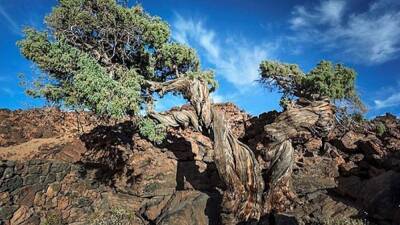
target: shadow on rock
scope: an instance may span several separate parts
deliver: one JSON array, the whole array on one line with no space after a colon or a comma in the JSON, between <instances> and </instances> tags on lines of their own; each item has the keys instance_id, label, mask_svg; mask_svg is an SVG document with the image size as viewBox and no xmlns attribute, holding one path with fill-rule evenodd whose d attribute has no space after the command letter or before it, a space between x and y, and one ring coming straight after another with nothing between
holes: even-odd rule
<instances>
[{"instance_id":1,"label":"shadow on rock","mask_svg":"<svg viewBox=\"0 0 400 225\"><path fill-rule=\"evenodd\" d=\"M251 149L255 150L260 143L264 144L268 144L270 141L266 136L264 130L265 125L273 123L275 120L279 115L280 114L276 111L270 111L272 112L264 113L260 114L258 117L254 117L250 118L246 124L244 136L239 140L247 144Z\"/></svg>"},{"instance_id":2,"label":"shadow on rock","mask_svg":"<svg viewBox=\"0 0 400 225\"><path fill-rule=\"evenodd\" d=\"M176 158L177 162L177 166L176 183L177 183L176 190L182 190L193 189L201 191L209 191L214 190L218 186L220 182L218 174L214 162L207 163L201 160L196 160L195 155L192 150L192 144L183 137L178 137L173 135L169 135L168 139L171 143L167 143L162 147L164 147L173 153Z\"/></svg>"},{"instance_id":3,"label":"shadow on rock","mask_svg":"<svg viewBox=\"0 0 400 225\"><path fill-rule=\"evenodd\" d=\"M89 132L81 135L80 140L85 143L85 146L87 150L84 154L80 163L81 163L84 168L89 170L93 169L96 171L94 177L96 180L111 186L115 185L113 179L116 174L123 172L129 155L132 151L133 141L132 137L136 130L131 121L125 121L127 122L120 123L113 126L99 126L93 129ZM87 174L81 174L84 176Z\"/></svg>"},{"instance_id":4,"label":"shadow on rock","mask_svg":"<svg viewBox=\"0 0 400 225\"><path fill-rule=\"evenodd\" d=\"M343 157L345 162L339 166L340 176L337 180L338 186L332 193L334 195L339 195L340 199L344 199L348 200L359 208L362 213L361 217L366 218L378 224L400 224L400 156L399 147L400 127L396 119L393 116L388 115L378 118L371 122L372 126L376 123L385 124L386 130L380 135L373 132L363 133L348 132L335 142L337 148L341 148Z\"/></svg>"},{"instance_id":5,"label":"shadow on rock","mask_svg":"<svg viewBox=\"0 0 400 225\"><path fill-rule=\"evenodd\" d=\"M202 192L205 196L206 202L205 206L197 207L201 208L205 207L204 213L208 219L208 224L219 224L220 205L221 205L222 198L221 194L217 191L216 187L220 186L221 182L214 163L212 162L205 162L202 160L197 159L193 149L192 143L183 137L179 137L175 135L169 134L168 137L169 142L161 146L172 152L176 158L177 162L176 183L176 190L178 191L193 190ZM194 214L198 213L194 207L193 212Z\"/></svg>"}]
</instances>

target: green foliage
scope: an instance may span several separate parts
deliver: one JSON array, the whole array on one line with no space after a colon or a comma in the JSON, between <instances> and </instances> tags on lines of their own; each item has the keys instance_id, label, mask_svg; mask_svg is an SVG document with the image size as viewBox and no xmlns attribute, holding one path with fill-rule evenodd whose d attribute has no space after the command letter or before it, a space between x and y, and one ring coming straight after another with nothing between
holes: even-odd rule
<instances>
[{"instance_id":1,"label":"green foliage","mask_svg":"<svg viewBox=\"0 0 400 225\"><path fill-rule=\"evenodd\" d=\"M362 113L356 112L357 113L353 113L351 116L352 120L356 122L357 123L361 123L366 121L366 120L363 115Z\"/></svg>"},{"instance_id":2,"label":"green foliage","mask_svg":"<svg viewBox=\"0 0 400 225\"><path fill-rule=\"evenodd\" d=\"M165 139L166 135L166 127L161 124L157 124L154 120L147 118L145 118L140 121L138 125L140 134L145 137L151 141L152 141L159 144Z\"/></svg>"},{"instance_id":3,"label":"green foliage","mask_svg":"<svg viewBox=\"0 0 400 225\"><path fill-rule=\"evenodd\" d=\"M26 58L34 62L42 73L30 86L26 93L34 97L43 97L49 101L72 108L80 108L89 109L99 114L117 117L138 114L144 103L152 94L147 89L144 80L159 81L164 81L176 78L177 75L199 72L199 60L195 51L187 46L175 43L170 41L170 30L168 24L159 18L148 14L139 6L127 8L117 4L115 0L59 0L59 3L45 19L49 32L41 32L31 28L25 30L25 38L18 42L21 52Z\"/></svg>"},{"instance_id":4,"label":"green foliage","mask_svg":"<svg viewBox=\"0 0 400 225\"><path fill-rule=\"evenodd\" d=\"M348 68L341 64L337 64L333 65L330 61L322 61L308 73L302 72L298 65L281 63L272 61L263 61L260 65L260 69L261 77L260 82L266 84L269 88L277 87L283 94L283 98L288 99L295 97L301 97L309 99L318 99L323 97L327 97L334 101L338 100L341 101L346 100L362 112L366 109L361 102L355 90L355 84L356 72L352 69Z\"/></svg>"},{"instance_id":5,"label":"green foliage","mask_svg":"<svg viewBox=\"0 0 400 225\"><path fill-rule=\"evenodd\" d=\"M218 88L218 82L215 80L214 73L213 71L200 71L198 72L189 72L185 75L193 79L201 79L208 83L209 87L211 92Z\"/></svg>"},{"instance_id":6,"label":"green foliage","mask_svg":"<svg viewBox=\"0 0 400 225\"><path fill-rule=\"evenodd\" d=\"M118 60L122 60L121 56L126 56L128 60L135 60L128 55L137 53L139 55L144 53L142 48L146 47L151 48L158 48L169 40L170 31L168 25L158 17L153 17L148 14L139 6L130 9L117 4L115 0L60 0L58 6L54 8L51 14L46 17L46 22L54 32L55 37L59 39L65 37L71 45L80 47L91 52L98 51L106 54L111 57L114 53L114 48ZM132 51L140 50L134 53Z\"/></svg>"},{"instance_id":7,"label":"green foliage","mask_svg":"<svg viewBox=\"0 0 400 225\"><path fill-rule=\"evenodd\" d=\"M286 109L290 103L290 99L287 97L282 97L280 100L279 105L284 109Z\"/></svg>"},{"instance_id":8,"label":"green foliage","mask_svg":"<svg viewBox=\"0 0 400 225\"><path fill-rule=\"evenodd\" d=\"M184 45L179 44L175 43L169 44L169 43L163 45L157 53L156 56L156 68L163 73L163 76L172 76L176 75L176 71L179 71L180 73L184 73L192 71L199 71L199 60L197 54L194 49L192 49Z\"/></svg>"},{"instance_id":9,"label":"green foliage","mask_svg":"<svg viewBox=\"0 0 400 225\"><path fill-rule=\"evenodd\" d=\"M277 87L281 90L284 95L284 98L288 98L288 96L297 95L297 91L299 83L301 82L301 78L305 75L296 64L287 64L274 61L262 61L260 65L260 69L261 77L260 82L266 84L266 86L270 88Z\"/></svg>"},{"instance_id":10,"label":"green foliage","mask_svg":"<svg viewBox=\"0 0 400 225\"><path fill-rule=\"evenodd\" d=\"M112 208L110 212L104 213L106 214L99 216L101 215L96 216L90 224L93 225L126 225L133 224L133 214L122 208Z\"/></svg>"},{"instance_id":11,"label":"green foliage","mask_svg":"<svg viewBox=\"0 0 400 225\"><path fill-rule=\"evenodd\" d=\"M355 89L355 84L356 72L352 69L348 68L341 64L334 65L328 61L321 61L318 65L305 76L303 77L302 81L302 85L305 89L304 93L315 94L322 96L326 96L334 100L339 100L344 99L348 100L353 103L359 108L363 108Z\"/></svg>"},{"instance_id":12,"label":"green foliage","mask_svg":"<svg viewBox=\"0 0 400 225\"><path fill-rule=\"evenodd\" d=\"M102 67L97 61L87 54L67 44L63 41L51 43L47 40L46 34L28 28L26 38L18 43L23 54L29 59L35 62L40 69L48 74L49 80L35 82L34 89L29 89L28 94L37 97L44 97L53 102L62 102L67 106L89 108L99 114L120 117L129 113L135 113L139 111L138 104L140 101L140 77L135 70L117 69L113 72L118 79L112 79L107 72L106 68Z\"/></svg>"},{"instance_id":13,"label":"green foliage","mask_svg":"<svg viewBox=\"0 0 400 225\"><path fill-rule=\"evenodd\" d=\"M147 193L151 193L162 188L161 184L156 182L155 183L151 183L145 186L147 187L144 188L144 192Z\"/></svg>"},{"instance_id":14,"label":"green foliage","mask_svg":"<svg viewBox=\"0 0 400 225\"><path fill-rule=\"evenodd\" d=\"M117 81L112 79L106 75L106 71L95 62L89 58L83 58L80 63L82 64L82 68L76 75L74 85L74 90L76 91L79 101L85 103L85 106L91 106L92 109L99 114L109 115L117 117L121 117L128 112L137 112L139 108L138 107L140 86L139 85L139 77L134 70L124 71L118 69L117 74L122 78Z\"/></svg>"},{"instance_id":15,"label":"green foliage","mask_svg":"<svg viewBox=\"0 0 400 225\"><path fill-rule=\"evenodd\" d=\"M376 125L376 132L378 136L382 136L386 131L386 127L385 124L381 123L383 122L378 122Z\"/></svg>"},{"instance_id":16,"label":"green foliage","mask_svg":"<svg viewBox=\"0 0 400 225\"><path fill-rule=\"evenodd\" d=\"M42 221L40 225L63 225L65 224L62 219L60 215L58 214L49 214L44 221Z\"/></svg>"}]
</instances>

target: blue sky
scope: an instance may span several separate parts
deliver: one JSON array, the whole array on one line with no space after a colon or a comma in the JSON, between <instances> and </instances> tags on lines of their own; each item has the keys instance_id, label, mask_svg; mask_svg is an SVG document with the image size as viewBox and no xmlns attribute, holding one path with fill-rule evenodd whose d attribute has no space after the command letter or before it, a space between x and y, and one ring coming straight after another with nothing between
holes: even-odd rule
<instances>
[{"instance_id":1,"label":"blue sky","mask_svg":"<svg viewBox=\"0 0 400 225\"><path fill-rule=\"evenodd\" d=\"M198 0L194 1L180 0L143 0L139 1L148 12L161 17L170 23L174 40L191 45L200 55L203 69L214 69L221 87L213 94L216 102L232 101L253 115L278 108L279 94L265 89L255 81L258 77L258 66L261 60L266 59L297 63L307 72L320 60L325 59L343 63L356 69L359 75L356 84L362 99L369 108L368 118L388 112L400 116L400 0L316 0L296 1L284 0L278 1L244 0ZM24 73L27 77L39 72L33 70L32 64L21 56L14 42L22 38L21 28L25 26L43 27L43 18L58 1L52 0L0 0L0 107L13 109L37 107L43 105L43 101L32 99L24 95L23 89L18 86L17 73ZM157 109L162 110L184 102L176 97L169 97L159 102Z\"/></svg>"}]
</instances>

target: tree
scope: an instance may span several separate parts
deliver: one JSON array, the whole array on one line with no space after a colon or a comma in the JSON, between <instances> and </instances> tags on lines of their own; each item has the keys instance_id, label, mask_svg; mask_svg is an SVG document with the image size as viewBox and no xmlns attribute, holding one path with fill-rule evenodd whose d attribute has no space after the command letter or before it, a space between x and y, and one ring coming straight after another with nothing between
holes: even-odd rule
<instances>
[{"instance_id":1,"label":"tree","mask_svg":"<svg viewBox=\"0 0 400 225\"><path fill-rule=\"evenodd\" d=\"M337 64L333 65L330 61L320 61L310 72L305 73L295 64L289 64L272 61L263 61L260 65L260 71L261 77L259 81L270 88L277 87L283 94L281 102L283 106L289 101L295 97L305 98L311 100L316 100L327 97L333 101L346 101L349 105L362 112L366 110L359 97L357 94L355 87L356 72L352 69L348 68L341 64Z\"/></svg>"},{"instance_id":2,"label":"tree","mask_svg":"<svg viewBox=\"0 0 400 225\"><path fill-rule=\"evenodd\" d=\"M39 80L34 82L34 87L28 90L28 94L37 97L43 97L50 101L69 107L89 109L100 115L119 117L126 115L138 115L141 109L146 109L149 118L142 120L140 131L154 141L159 141L163 138L158 132L164 126L185 126L190 125L214 139L215 163L221 178L226 187L222 204L222 219L225 224L235 224L241 221L258 220L262 214L262 196L264 185L260 168L253 152L233 135L224 119L223 114L214 109L210 95L216 86L213 72L200 70L199 60L194 50L184 45L171 41L169 28L167 24L159 18L145 13L141 7L126 8L118 4L113 0L60 0L58 6L46 17L47 31L38 31L32 28L25 29L25 38L17 43L23 55L34 62L43 73ZM193 105L193 110L159 113L153 111L153 97L157 92L160 97L169 92L179 93Z\"/></svg>"},{"instance_id":3,"label":"tree","mask_svg":"<svg viewBox=\"0 0 400 225\"><path fill-rule=\"evenodd\" d=\"M113 0L60 0L58 5L45 20L48 27L46 31L39 31L28 27L25 31L25 38L17 43L25 57L33 61L44 74L34 82L34 87L28 90L28 94L70 107L90 109L99 114L120 117L126 115L134 115L147 105L151 108L152 96L145 81L164 81L176 78L178 74L186 75L190 73L196 73L203 74L199 70L199 60L195 51L187 46L172 42L170 38L170 31L167 23L158 18L148 14L139 6L128 8L119 5Z\"/></svg>"},{"instance_id":4,"label":"tree","mask_svg":"<svg viewBox=\"0 0 400 225\"><path fill-rule=\"evenodd\" d=\"M297 64L289 64L265 60L260 65L260 82L270 88L277 88L283 95L281 99L281 104L284 110L275 120L274 122L265 126L264 131L271 142L269 146L261 151L262 155L266 155L272 158L270 167L266 168L270 177L266 182L268 188L266 197L263 201L266 208L270 207L275 195L284 192L288 192L294 159L295 152L291 142L295 139L298 144L302 140L305 142L311 138L319 138L325 140L335 128L337 120L336 117L337 110L332 103L345 101L357 110L361 112L365 111L365 108L358 96L354 84L356 76L355 71L340 64L333 65L330 61L322 61L308 73L304 73Z\"/></svg>"},{"instance_id":5,"label":"tree","mask_svg":"<svg viewBox=\"0 0 400 225\"><path fill-rule=\"evenodd\" d=\"M307 97L307 102L299 98L297 106L289 107L274 122L264 127L265 132L272 143L259 152L260 158L246 145L238 140L231 131L222 113L213 106L210 94L216 87L213 72L201 70L199 60L195 51L187 46L171 41L168 25L159 18L149 15L139 6L128 8L121 6L113 0L60 0L58 5L46 19L47 31L42 32L31 28L25 29L25 38L18 43L23 55L34 62L43 73L27 93L36 97L43 97L50 101L69 107L89 109L100 115L119 117L127 115L138 115L142 108L146 110L148 116L139 123L141 133L156 142L163 140L162 131L164 127L192 126L196 130L210 137L214 142L214 162L225 188L223 194L221 218L223 224L237 224L244 221L257 221L275 206L271 202L275 190L290 177L294 160L294 149L290 141L298 135L309 136L313 131L316 135L325 136L334 126L333 118L334 110L330 103L322 98L327 92L332 99L340 95L330 95L323 82L308 78L294 65L264 63L261 68L265 81L271 78L287 97ZM159 113L153 111L153 97L157 94L161 97L170 92L180 94L191 104L192 109ZM332 69L322 66L321 70L328 69L326 73L336 78L341 71L349 72L344 68ZM339 84L346 87L345 79ZM265 157L271 162L263 163ZM340 92L347 98L349 94ZM315 93L323 95L315 97Z\"/></svg>"}]
</instances>

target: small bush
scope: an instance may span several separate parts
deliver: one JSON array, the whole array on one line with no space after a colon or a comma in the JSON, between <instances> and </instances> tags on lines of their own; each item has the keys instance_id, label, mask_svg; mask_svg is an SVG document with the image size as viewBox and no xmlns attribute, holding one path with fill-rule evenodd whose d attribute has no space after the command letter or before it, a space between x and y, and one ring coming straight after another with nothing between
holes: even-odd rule
<instances>
[{"instance_id":1,"label":"small bush","mask_svg":"<svg viewBox=\"0 0 400 225\"><path fill-rule=\"evenodd\" d=\"M145 137L149 140L158 144L159 144L165 139L166 135L166 128L162 124L158 124L154 121L152 119L146 118L140 121L138 125L140 134Z\"/></svg>"},{"instance_id":2,"label":"small bush","mask_svg":"<svg viewBox=\"0 0 400 225\"><path fill-rule=\"evenodd\" d=\"M65 224L62 220L61 216L58 214L48 214L46 218L40 225L65 225Z\"/></svg>"},{"instance_id":3,"label":"small bush","mask_svg":"<svg viewBox=\"0 0 400 225\"><path fill-rule=\"evenodd\" d=\"M378 122L380 123L376 124L376 129L377 135L382 136L386 131L386 127L382 122Z\"/></svg>"},{"instance_id":4,"label":"small bush","mask_svg":"<svg viewBox=\"0 0 400 225\"><path fill-rule=\"evenodd\" d=\"M161 187L162 186L158 183L150 183L150 184L146 186L144 190L146 193L150 193L155 191L156 190L160 189Z\"/></svg>"},{"instance_id":5,"label":"small bush","mask_svg":"<svg viewBox=\"0 0 400 225\"><path fill-rule=\"evenodd\" d=\"M353 114L352 113L351 117L353 120L354 121L357 123L362 123L366 121L366 120L363 115L363 114L358 112Z\"/></svg>"},{"instance_id":6,"label":"small bush","mask_svg":"<svg viewBox=\"0 0 400 225\"><path fill-rule=\"evenodd\" d=\"M101 216L97 216L94 219L90 224L91 225L129 225L133 224L132 219L133 221L133 216L131 213L124 209L120 208L114 208L109 212Z\"/></svg>"}]
</instances>

